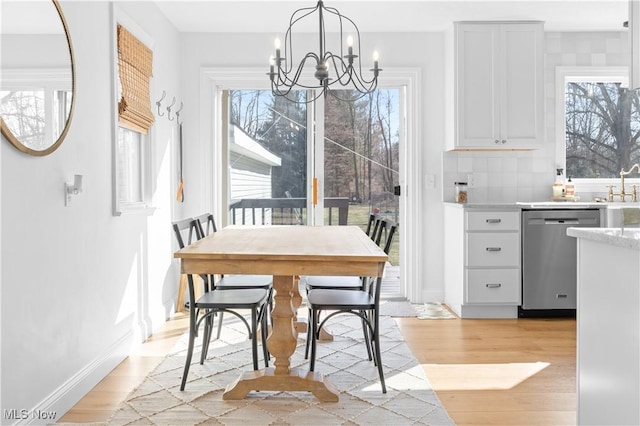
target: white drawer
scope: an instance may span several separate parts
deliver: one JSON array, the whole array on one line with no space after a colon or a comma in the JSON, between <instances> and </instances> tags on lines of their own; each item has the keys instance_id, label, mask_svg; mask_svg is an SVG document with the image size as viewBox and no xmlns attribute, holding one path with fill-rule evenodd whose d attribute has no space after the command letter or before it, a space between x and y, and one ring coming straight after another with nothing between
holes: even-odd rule
<instances>
[{"instance_id":1,"label":"white drawer","mask_svg":"<svg viewBox=\"0 0 640 426\"><path fill-rule=\"evenodd\" d=\"M502 304L521 304L520 287L520 269L515 268L511 269L467 269L467 303Z\"/></svg>"},{"instance_id":2,"label":"white drawer","mask_svg":"<svg viewBox=\"0 0 640 426\"><path fill-rule=\"evenodd\" d=\"M520 229L520 212L516 211L476 212L471 211L467 213L467 218L466 229L469 231L503 231L514 230L516 231Z\"/></svg>"},{"instance_id":3,"label":"white drawer","mask_svg":"<svg viewBox=\"0 0 640 426\"><path fill-rule=\"evenodd\" d=\"M520 267L520 238L519 233L515 232L509 233L467 233L467 266L472 267Z\"/></svg>"}]
</instances>

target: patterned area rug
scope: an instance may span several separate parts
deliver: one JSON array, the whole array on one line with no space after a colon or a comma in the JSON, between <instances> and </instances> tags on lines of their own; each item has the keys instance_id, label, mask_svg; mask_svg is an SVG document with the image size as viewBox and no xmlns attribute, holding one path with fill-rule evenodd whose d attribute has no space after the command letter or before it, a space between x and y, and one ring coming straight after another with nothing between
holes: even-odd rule
<instances>
[{"instance_id":1,"label":"patterned area rug","mask_svg":"<svg viewBox=\"0 0 640 426\"><path fill-rule=\"evenodd\" d=\"M234 425L238 424L267 425L321 424L326 425L413 425L417 424L438 425L454 425L426 378L423 369L406 344L394 320L385 316L381 317L381 337L382 357L388 394L382 394L376 367L367 358L359 319L352 316L341 316L327 326L335 339L330 342L323 341L318 344L317 371L323 372L340 391L340 400L336 403L321 403L312 394L305 392L251 392L246 399L239 401L223 401L222 396L225 387L243 372L251 369L250 343L240 323L225 317L222 338L211 342L207 361L202 366L196 361L191 367L185 391L179 391L188 335L183 336L166 358L127 399L109 421L110 425ZM291 363L293 367L307 367L309 363L303 359L305 340L301 337ZM199 359L200 350L198 346L194 352L194 359Z\"/></svg>"},{"instance_id":2,"label":"patterned area rug","mask_svg":"<svg viewBox=\"0 0 640 426\"><path fill-rule=\"evenodd\" d=\"M405 300L380 300L380 316L403 317L415 317L419 314L414 307L409 301Z\"/></svg>"},{"instance_id":3,"label":"patterned area rug","mask_svg":"<svg viewBox=\"0 0 640 426\"><path fill-rule=\"evenodd\" d=\"M451 312L443 305L439 303L434 303L428 302L421 305L413 305L417 313L418 319L454 319L459 318Z\"/></svg>"}]
</instances>

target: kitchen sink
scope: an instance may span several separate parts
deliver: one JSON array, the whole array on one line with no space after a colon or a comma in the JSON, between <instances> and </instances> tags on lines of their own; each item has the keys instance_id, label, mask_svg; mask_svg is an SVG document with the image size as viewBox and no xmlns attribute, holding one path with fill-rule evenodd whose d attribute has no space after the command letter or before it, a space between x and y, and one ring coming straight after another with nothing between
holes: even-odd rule
<instances>
[{"instance_id":1,"label":"kitchen sink","mask_svg":"<svg viewBox=\"0 0 640 426\"><path fill-rule=\"evenodd\" d=\"M605 215L605 226L609 228L631 227L636 228L640 228L640 203L607 203L607 207Z\"/></svg>"}]
</instances>

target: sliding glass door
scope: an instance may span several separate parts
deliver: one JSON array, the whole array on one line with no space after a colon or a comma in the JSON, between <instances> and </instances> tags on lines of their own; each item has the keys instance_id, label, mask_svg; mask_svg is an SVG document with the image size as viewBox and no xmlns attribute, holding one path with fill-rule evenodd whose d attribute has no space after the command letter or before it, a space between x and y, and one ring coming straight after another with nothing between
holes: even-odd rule
<instances>
[{"instance_id":1,"label":"sliding glass door","mask_svg":"<svg viewBox=\"0 0 640 426\"><path fill-rule=\"evenodd\" d=\"M400 89L378 89L373 93L358 99L359 93L348 91L341 91L338 98L352 101L339 100L334 97L327 97L324 101L323 176L325 204L328 200L349 199L349 224L356 225L365 229L371 212L381 218L399 222L399 152L401 135L400 122ZM399 265L399 243L402 232L395 236L390 255L390 263L395 266Z\"/></svg>"},{"instance_id":2,"label":"sliding glass door","mask_svg":"<svg viewBox=\"0 0 640 426\"><path fill-rule=\"evenodd\" d=\"M271 91L261 90L228 90L228 124L227 137L228 191L229 223L256 224L308 224L307 204L309 136L307 130L307 106L304 102L306 92L295 93L301 103L295 103L272 95Z\"/></svg>"}]
</instances>

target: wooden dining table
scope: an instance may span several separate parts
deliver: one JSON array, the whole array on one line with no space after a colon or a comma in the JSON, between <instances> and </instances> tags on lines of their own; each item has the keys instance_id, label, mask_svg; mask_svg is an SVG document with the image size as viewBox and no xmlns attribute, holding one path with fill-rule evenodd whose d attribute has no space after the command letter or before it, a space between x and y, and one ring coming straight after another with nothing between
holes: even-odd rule
<instances>
[{"instance_id":1,"label":"wooden dining table","mask_svg":"<svg viewBox=\"0 0 640 426\"><path fill-rule=\"evenodd\" d=\"M339 392L321 373L290 367L290 359L297 347L297 333L294 323L297 310L302 301L296 279L300 275L341 275L382 277L387 256L383 250L368 237L358 226L239 226L234 225L223 228L175 253L175 257L181 259L181 270L183 274L256 274L273 275L274 301L272 313L272 328L267 341L267 347L271 355L275 358L274 367L245 372L234 382L228 385L223 395L224 400L237 400L245 398L251 390L282 391L310 391L322 402L334 402L339 400Z\"/></svg>"}]
</instances>

